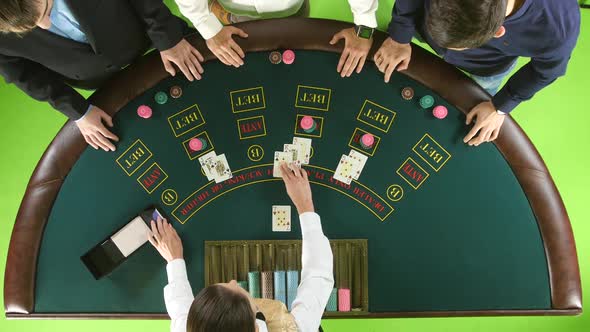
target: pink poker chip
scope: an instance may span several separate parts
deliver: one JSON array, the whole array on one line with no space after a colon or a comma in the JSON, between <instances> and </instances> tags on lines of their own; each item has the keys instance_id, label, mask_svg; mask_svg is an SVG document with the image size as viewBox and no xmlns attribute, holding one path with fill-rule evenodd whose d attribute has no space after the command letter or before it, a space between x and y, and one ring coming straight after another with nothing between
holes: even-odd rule
<instances>
[{"instance_id":1,"label":"pink poker chip","mask_svg":"<svg viewBox=\"0 0 590 332\"><path fill-rule=\"evenodd\" d=\"M350 289L345 288L342 288L338 289L338 311L346 312L351 310L351 294Z\"/></svg>"},{"instance_id":2,"label":"pink poker chip","mask_svg":"<svg viewBox=\"0 0 590 332\"><path fill-rule=\"evenodd\" d=\"M138 107L137 112L138 116L139 116L146 119L151 117L153 113L152 114L152 110L149 106L145 105L142 105Z\"/></svg>"},{"instance_id":3,"label":"pink poker chip","mask_svg":"<svg viewBox=\"0 0 590 332\"><path fill-rule=\"evenodd\" d=\"M291 50L285 50L282 55L282 61L286 64L291 64L294 62L295 58L295 53Z\"/></svg>"},{"instance_id":4,"label":"pink poker chip","mask_svg":"<svg viewBox=\"0 0 590 332\"><path fill-rule=\"evenodd\" d=\"M199 151L203 148L203 144L201 140L197 138L194 138L189 141L189 146L191 150L195 151Z\"/></svg>"},{"instance_id":5,"label":"pink poker chip","mask_svg":"<svg viewBox=\"0 0 590 332\"><path fill-rule=\"evenodd\" d=\"M374 140L375 140L373 135L368 133L367 133L361 136L361 143L366 146L371 146L374 144Z\"/></svg>"},{"instance_id":6,"label":"pink poker chip","mask_svg":"<svg viewBox=\"0 0 590 332\"><path fill-rule=\"evenodd\" d=\"M314 121L312 117L310 116L304 116L301 121L300 124L302 129L307 130L312 128L314 124Z\"/></svg>"},{"instance_id":7,"label":"pink poker chip","mask_svg":"<svg viewBox=\"0 0 590 332\"><path fill-rule=\"evenodd\" d=\"M433 108L433 114L436 118L440 119L444 119L448 114L448 109L444 106L440 105Z\"/></svg>"}]
</instances>

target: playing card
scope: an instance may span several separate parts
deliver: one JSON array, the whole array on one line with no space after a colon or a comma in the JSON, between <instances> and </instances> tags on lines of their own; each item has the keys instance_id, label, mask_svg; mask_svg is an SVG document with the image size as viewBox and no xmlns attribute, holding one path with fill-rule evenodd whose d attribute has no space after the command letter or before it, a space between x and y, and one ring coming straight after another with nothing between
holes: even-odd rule
<instances>
[{"instance_id":1,"label":"playing card","mask_svg":"<svg viewBox=\"0 0 590 332\"><path fill-rule=\"evenodd\" d=\"M368 158L367 156L361 153L354 150L351 150L348 156L359 163L358 164L357 168L353 171L353 179L358 180L359 177L365 165Z\"/></svg>"},{"instance_id":2,"label":"playing card","mask_svg":"<svg viewBox=\"0 0 590 332\"><path fill-rule=\"evenodd\" d=\"M346 155L342 155L341 159L335 172L333 178L346 184L350 184L353 178L353 172L356 166L358 168L358 162L351 158Z\"/></svg>"},{"instance_id":3,"label":"playing card","mask_svg":"<svg viewBox=\"0 0 590 332\"><path fill-rule=\"evenodd\" d=\"M211 173L211 169L208 167L206 162L208 159L217 157L215 151L212 151L198 158L198 160L208 180L213 180L213 174Z\"/></svg>"},{"instance_id":4,"label":"playing card","mask_svg":"<svg viewBox=\"0 0 590 332\"><path fill-rule=\"evenodd\" d=\"M272 232L291 232L291 206L287 206L273 205L272 208Z\"/></svg>"},{"instance_id":5,"label":"playing card","mask_svg":"<svg viewBox=\"0 0 590 332\"><path fill-rule=\"evenodd\" d=\"M217 156L217 161L213 173L216 183L219 183L233 177L233 175L230 168L226 158L225 154L220 154L222 155Z\"/></svg>"},{"instance_id":6,"label":"playing card","mask_svg":"<svg viewBox=\"0 0 590 332\"><path fill-rule=\"evenodd\" d=\"M301 163L302 164L309 164L311 149L312 140L308 138L294 137L293 142L294 145L298 145L299 147L299 157L297 158Z\"/></svg>"},{"instance_id":7,"label":"playing card","mask_svg":"<svg viewBox=\"0 0 590 332\"><path fill-rule=\"evenodd\" d=\"M276 151L274 156L273 171L273 177L282 177L282 174L279 166L281 162L284 162L288 164L292 162L292 153L290 152L280 152Z\"/></svg>"},{"instance_id":8,"label":"playing card","mask_svg":"<svg viewBox=\"0 0 590 332\"><path fill-rule=\"evenodd\" d=\"M291 144L284 144L284 148L283 152L291 153L292 155L292 159L293 163L297 166L300 166L301 164L301 160L299 160L299 150L300 146L299 145Z\"/></svg>"}]
</instances>

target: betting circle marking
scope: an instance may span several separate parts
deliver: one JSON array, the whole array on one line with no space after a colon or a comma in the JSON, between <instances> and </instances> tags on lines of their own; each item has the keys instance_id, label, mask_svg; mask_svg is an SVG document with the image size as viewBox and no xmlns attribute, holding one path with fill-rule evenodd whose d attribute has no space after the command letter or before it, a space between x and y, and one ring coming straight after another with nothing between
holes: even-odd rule
<instances>
[{"instance_id":1,"label":"betting circle marking","mask_svg":"<svg viewBox=\"0 0 590 332\"><path fill-rule=\"evenodd\" d=\"M174 205L177 201L178 199L178 195L176 191L172 189L167 189L162 192L161 199L164 204L168 206Z\"/></svg>"},{"instance_id":2,"label":"betting circle marking","mask_svg":"<svg viewBox=\"0 0 590 332\"><path fill-rule=\"evenodd\" d=\"M263 148L259 145L253 145L248 148L247 153L248 158L252 161L256 162L261 160L264 156L264 152Z\"/></svg>"},{"instance_id":3,"label":"betting circle marking","mask_svg":"<svg viewBox=\"0 0 590 332\"><path fill-rule=\"evenodd\" d=\"M310 158L313 157L314 153L314 149L312 145L310 148Z\"/></svg>"},{"instance_id":4,"label":"betting circle marking","mask_svg":"<svg viewBox=\"0 0 590 332\"><path fill-rule=\"evenodd\" d=\"M403 188L399 185L395 184L388 187L386 192L388 199L389 199L394 202L400 201L403 197L404 193Z\"/></svg>"}]
</instances>

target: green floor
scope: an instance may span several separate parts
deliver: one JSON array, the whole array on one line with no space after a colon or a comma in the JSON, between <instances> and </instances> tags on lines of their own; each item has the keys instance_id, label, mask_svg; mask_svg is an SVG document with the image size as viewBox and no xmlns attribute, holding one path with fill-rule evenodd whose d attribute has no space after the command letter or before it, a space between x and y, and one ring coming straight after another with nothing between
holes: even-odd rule
<instances>
[{"instance_id":1,"label":"green floor","mask_svg":"<svg viewBox=\"0 0 590 332\"><path fill-rule=\"evenodd\" d=\"M590 252L590 213L585 207L588 203L587 189L590 185L590 176L584 170L589 170L590 116L585 100L590 88L590 80L584 76L590 74L590 36L583 26L580 40L571 60L567 75L540 93L531 101L522 105L515 111L514 116L537 147L548 166L560 191L569 213L576 238L584 289L590 288L590 281L586 277L590 272L590 261L586 258ZM0 171L0 265L3 271L13 223L28 180L43 152L66 119L46 104L34 101L15 88L0 81L0 120L3 128L0 132L0 153L2 160ZM350 320L332 320L322 323L326 331L476 331L480 332L563 331L590 331L590 319L587 314L580 317L536 317L412 319ZM38 332L49 331L134 331L141 330L145 332L165 331L169 329L167 321L6 321L3 317L0 321L0 331ZM352 17L345 0L310 0L312 4L311 16L351 21ZM380 0L379 16L380 27L385 27L389 19L392 0ZM590 9L583 12L583 21L587 27L590 23ZM3 283L3 273L0 273L0 283Z\"/></svg>"}]
</instances>

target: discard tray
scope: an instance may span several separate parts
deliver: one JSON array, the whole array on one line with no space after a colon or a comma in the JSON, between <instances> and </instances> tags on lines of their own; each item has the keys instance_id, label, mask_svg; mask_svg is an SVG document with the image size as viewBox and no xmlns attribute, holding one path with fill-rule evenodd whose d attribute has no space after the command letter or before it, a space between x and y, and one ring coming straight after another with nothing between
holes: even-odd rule
<instances>
[{"instance_id":1,"label":"discard tray","mask_svg":"<svg viewBox=\"0 0 590 332\"><path fill-rule=\"evenodd\" d=\"M302 240L253 240L251 241L205 241L205 287L217 283L235 280L255 297L270 298L282 301L290 308L296 294L296 287L299 283L301 275L301 258ZM339 239L330 241L333 254L334 274L334 288L324 316L338 316L361 315L368 313L368 239Z\"/></svg>"}]
</instances>

